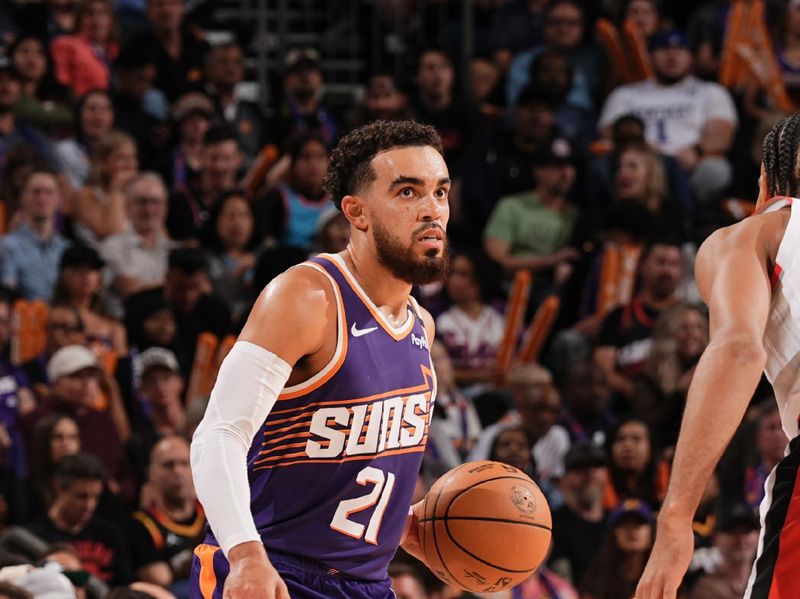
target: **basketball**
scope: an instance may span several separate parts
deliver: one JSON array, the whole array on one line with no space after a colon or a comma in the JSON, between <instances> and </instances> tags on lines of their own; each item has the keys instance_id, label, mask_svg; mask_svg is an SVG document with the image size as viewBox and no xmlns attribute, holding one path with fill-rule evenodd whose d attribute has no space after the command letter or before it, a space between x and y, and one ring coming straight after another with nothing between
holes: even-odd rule
<instances>
[{"instance_id":1,"label":"basketball","mask_svg":"<svg viewBox=\"0 0 800 599\"><path fill-rule=\"evenodd\" d=\"M534 573L546 556L551 538L551 514L544 495L529 476L514 467L494 461L478 461L464 464L446 473L433 485L423 501L423 512L420 516L420 542L427 564L438 577L451 586L470 592L495 592L514 587Z\"/></svg>"}]
</instances>

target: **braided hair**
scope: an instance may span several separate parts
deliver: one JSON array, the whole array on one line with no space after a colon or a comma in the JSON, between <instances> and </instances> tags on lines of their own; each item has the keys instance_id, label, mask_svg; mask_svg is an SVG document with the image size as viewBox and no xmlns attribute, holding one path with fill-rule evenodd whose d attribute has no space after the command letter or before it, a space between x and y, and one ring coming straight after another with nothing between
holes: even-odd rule
<instances>
[{"instance_id":1,"label":"braided hair","mask_svg":"<svg viewBox=\"0 0 800 599\"><path fill-rule=\"evenodd\" d=\"M780 195L793 197L797 195L800 181L800 165L798 165L798 149L800 145L800 111L779 121L766 136L763 143L763 162L769 198Z\"/></svg>"}]
</instances>

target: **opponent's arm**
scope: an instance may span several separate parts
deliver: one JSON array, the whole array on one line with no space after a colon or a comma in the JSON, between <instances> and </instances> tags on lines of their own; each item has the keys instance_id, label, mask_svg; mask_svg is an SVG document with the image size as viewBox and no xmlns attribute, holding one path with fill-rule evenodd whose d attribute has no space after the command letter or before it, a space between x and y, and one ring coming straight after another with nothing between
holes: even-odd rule
<instances>
[{"instance_id":1,"label":"opponent's arm","mask_svg":"<svg viewBox=\"0 0 800 599\"><path fill-rule=\"evenodd\" d=\"M329 300L321 274L303 267L281 275L262 292L237 342L222 364L203 419L194 435L191 451L192 468L197 495L203 504L211 527L231 566L231 575L226 583L226 597L247 596L250 582L263 583L265 574L258 576L259 569L270 568L250 511L250 493L246 466L247 454L255 434L268 415L290 375L293 365L302 357L316 352L322 345L330 318L336 318L335 303ZM263 596L263 589L253 589L258 596ZM236 594L229 594L229 587L236 589ZM250 576L237 576L246 570Z\"/></svg>"},{"instance_id":2,"label":"opponent's arm","mask_svg":"<svg viewBox=\"0 0 800 599\"><path fill-rule=\"evenodd\" d=\"M760 378L766 359L763 341L771 298L768 268L771 251L785 224L785 215L778 213L759 216L715 233L705 242L698 254L696 265L697 283L710 311L710 342L699 362L689 391L668 492L659 516L655 547L636 593L637 599L673 598L692 557L692 520L709 477L740 422Z\"/></svg>"}]
</instances>

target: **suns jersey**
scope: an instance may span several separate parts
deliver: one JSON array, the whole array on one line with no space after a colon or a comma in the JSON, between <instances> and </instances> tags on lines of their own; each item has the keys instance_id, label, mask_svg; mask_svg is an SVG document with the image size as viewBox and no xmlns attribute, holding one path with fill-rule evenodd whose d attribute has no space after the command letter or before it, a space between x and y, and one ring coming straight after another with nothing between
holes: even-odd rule
<instances>
[{"instance_id":1,"label":"suns jersey","mask_svg":"<svg viewBox=\"0 0 800 599\"><path fill-rule=\"evenodd\" d=\"M791 211L789 221L777 252L772 277L772 299L764 339L764 346L767 356L765 374L772 385L779 409L783 428L790 440L800 433L797 420L800 415L800 211L797 199L780 197L772 199L760 212L773 212L789 206Z\"/></svg>"},{"instance_id":2,"label":"suns jersey","mask_svg":"<svg viewBox=\"0 0 800 599\"><path fill-rule=\"evenodd\" d=\"M415 300L409 299L406 323L394 328L363 291L338 255L321 255L294 268L312 268L323 274L332 285L338 308L337 343L333 358L320 372L301 384L285 388L255 438L248 456L251 510L258 530L267 548L315 559L332 569L361 579L382 581L403 533L426 442L436 386L425 329Z\"/></svg>"}]
</instances>

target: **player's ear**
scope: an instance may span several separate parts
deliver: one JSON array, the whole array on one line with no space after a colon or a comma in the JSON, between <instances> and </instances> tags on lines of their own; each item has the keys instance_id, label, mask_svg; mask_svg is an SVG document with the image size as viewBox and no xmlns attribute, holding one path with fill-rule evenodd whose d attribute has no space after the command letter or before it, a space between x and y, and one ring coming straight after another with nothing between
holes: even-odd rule
<instances>
[{"instance_id":1,"label":"player's ear","mask_svg":"<svg viewBox=\"0 0 800 599\"><path fill-rule=\"evenodd\" d=\"M352 195L345 195L341 201L341 209L348 221L360 231L366 231L367 227L367 221L364 203L360 197Z\"/></svg>"}]
</instances>

